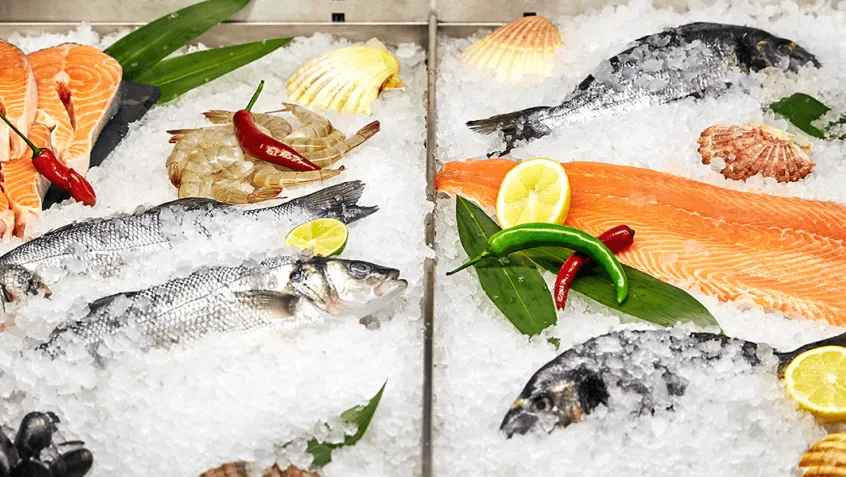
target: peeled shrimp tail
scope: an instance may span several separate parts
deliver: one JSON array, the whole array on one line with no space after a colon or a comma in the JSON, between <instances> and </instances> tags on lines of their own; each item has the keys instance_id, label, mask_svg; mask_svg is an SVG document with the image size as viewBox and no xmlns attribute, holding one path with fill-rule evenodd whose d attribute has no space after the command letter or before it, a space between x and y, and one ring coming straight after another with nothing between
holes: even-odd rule
<instances>
[{"instance_id":1,"label":"peeled shrimp tail","mask_svg":"<svg viewBox=\"0 0 846 477\"><path fill-rule=\"evenodd\" d=\"M266 163L256 165L253 182L257 187L274 188L284 188L310 182L321 181L339 175L341 170L323 170L302 172L288 171L283 171L276 169L273 165Z\"/></svg>"},{"instance_id":2,"label":"peeled shrimp tail","mask_svg":"<svg viewBox=\"0 0 846 477\"><path fill-rule=\"evenodd\" d=\"M290 134L290 138L320 138L328 136L334 129L333 125L325 118L307 109L297 105L289 103L282 103L285 108L281 111L290 112L302 125Z\"/></svg>"},{"instance_id":3,"label":"peeled shrimp tail","mask_svg":"<svg viewBox=\"0 0 846 477\"><path fill-rule=\"evenodd\" d=\"M230 111L220 110L211 110L203 113L203 115L211 122L215 124L223 124L232 123L233 121L234 112Z\"/></svg>"},{"instance_id":4,"label":"peeled shrimp tail","mask_svg":"<svg viewBox=\"0 0 846 477\"><path fill-rule=\"evenodd\" d=\"M211 189L211 197L221 202L235 204L245 204L250 203L250 197L253 191L251 187L239 181L228 179L218 179L213 182Z\"/></svg>"},{"instance_id":5,"label":"peeled shrimp tail","mask_svg":"<svg viewBox=\"0 0 846 477\"><path fill-rule=\"evenodd\" d=\"M291 138L282 141L293 148L298 152L302 154L312 152L320 151L329 147L333 146L346 139L346 136L341 132L337 130L333 130L328 136L320 138L303 137Z\"/></svg>"},{"instance_id":6,"label":"peeled shrimp tail","mask_svg":"<svg viewBox=\"0 0 846 477\"><path fill-rule=\"evenodd\" d=\"M339 160L352 149L360 145L377 133L380 129L380 125L379 121L374 121L364 127L348 139L333 146L316 152L308 153L302 153L307 159L321 168L325 168L331 166Z\"/></svg>"}]
</instances>

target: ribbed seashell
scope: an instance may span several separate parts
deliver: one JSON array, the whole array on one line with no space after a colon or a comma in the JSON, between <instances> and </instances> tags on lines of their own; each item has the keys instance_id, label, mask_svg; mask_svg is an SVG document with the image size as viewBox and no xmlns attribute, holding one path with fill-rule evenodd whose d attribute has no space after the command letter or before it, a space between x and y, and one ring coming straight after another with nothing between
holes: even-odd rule
<instances>
[{"instance_id":1,"label":"ribbed seashell","mask_svg":"<svg viewBox=\"0 0 846 477\"><path fill-rule=\"evenodd\" d=\"M230 462L213 469L210 469L201 474L200 477L249 477L246 468L246 462Z\"/></svg>"},{"instance_id":2,"label":"ribbed seashell","mask_svg":"<svg viewBox=\"0 0 846 477\"><path fill-rule=\"evenodd\" d=\"M801 458L798 467L804 470L804 477L846 477L846 433L829 434L825 439L812 445Z\"/></svg>"},{"instance_id":3,"label":"ribbed seashell","mask_svg":"<svg viewBox=\"0 0 846 477\"><path fill-rule=\"evenodd\" d=\"M299 68L287 82L287 91L290 99L308 107L351 113L369 114L371 104L384 89L402 89L403 85L399 77L399 64L395 57L387 51L382 43L372 38L365 46L351 46L330 51L312 59Z\"/></svg>"},{"instance_id":4,"label":"ribbed seashell","mask_svg":"<svg viewBox=\"0 0 846 477\"><path fill-rule=\"evenodd\" d=\"M542 80L552 75L555 62L555 50L563 44L560 32L548 18L540 16L529 16L511 22L499 28L466 49L458 59L462 62L475 65L483 69L496 71L495 80L505 83L528 83Z\"/></svg>"},{"instance_id":5,"label":"ribbed seashell","mask_svg":"<svg viewBox=\"0 0 846 477\"><path fill-rule=\"evenodd\" d=\"M715 125L703 131L698 141L699 146L698 150L704 164L710 164L715 158L725 162L725 166L721 171L724 176L731 179L745 180L758 174L775 179L780 182L798 181L810 174L815 165L808 155L812 147L811 143L801 144L796 141L793 135L757 122L741 126L731 126Z\"/></svg>"}]
</instances>

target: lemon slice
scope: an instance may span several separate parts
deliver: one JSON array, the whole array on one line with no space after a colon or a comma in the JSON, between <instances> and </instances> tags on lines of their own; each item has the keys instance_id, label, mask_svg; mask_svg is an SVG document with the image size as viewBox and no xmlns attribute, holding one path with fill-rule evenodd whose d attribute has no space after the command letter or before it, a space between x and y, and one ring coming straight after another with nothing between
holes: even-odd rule
<instances>
[{"instance_id":1,"label":"lemon slice","mask_svg":"<svg viewBox=\"0 0 846 477\"><path fill-rule=\"evenodd\" d=\"M499 189L496 208L497 218L502 229L526 223L563 223L569 211L570 203L570 186L564 167L551 159L539 158L522 162L507 173Z\"/></svg>"},{"instance_id":2,"label":"lemon slice","mask_svg":"<svg viewBox=\"0 0 846 477\"><path fill-rule=\"evenodd\" d=\"M835 346L825 346L802 353L790 363L785 372L785 378L788 394L804 408L819 416L838 419L846 418L846 348Z\"/></svg>"},{"instance_id":3,"label":"lemon slice","mask_svg":"<svg viewBox=\"0 0 846 477\"><path fill-rule=\"evenodd\" d=\"M309 248L314 250L315 255L328 257L340 254L344 249L347 243L348 237L348 230L344 223L338 220L329 218L322 218L298 226L289 233L286 238L286 244L303 249Z\"/></svg>"}]
</instances>

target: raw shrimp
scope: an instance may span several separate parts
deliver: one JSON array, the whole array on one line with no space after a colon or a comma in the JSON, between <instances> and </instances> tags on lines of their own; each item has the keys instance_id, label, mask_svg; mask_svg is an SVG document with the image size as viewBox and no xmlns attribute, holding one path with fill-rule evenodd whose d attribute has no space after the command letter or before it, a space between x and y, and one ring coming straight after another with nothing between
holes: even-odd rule
<instances>
[{"instance_id":1,"label":"raw shrimp","mask_svg":"<svg viewBox=\"0 0 846 477\"><path fill-rule=\"evenodd\" d=\"M243 153L238 145L232 125L190 130L179 130L167 131L178 138L176 145L166 162L169 178L174 185L179 186L183 171L188 163L192 161L196 162L215 161L215 155L221 153L232 154L231 161L243 160ZM215 146L220 146L231 149L212 151L208 149Z\"/></svg>"},{"instance_id":2,"label":"raw shrimp","mask_svg":"<svg viewBox=\"0 0 846 477\"><path fill-rule=\"evenodd\" d=\"M292 133L292 127L290 123L283 118L265 113L253 113L254 120L262 132L281 141ZM234 112L221 110L212 110L203 113L206 118L213 123L218 124L231 124Z\"/></svg>"},{"instance_id":3,"label":"raw shrimp","mask_svg":"<svg viewBox=\"0 0 846 477\"><path fill-rule=\"evenodd\" d=\"M290 171L281 169L274 165L266 162L256 163L253 178L253 182L257 187L274 188L283 188L298 185L304 183L324 180L338 175L342 171L339 169L327 169L315 171L299 172Z\"/></svg>"},{"instance_id":4,"label":"raw shrimp","mask_svg":"<svg viewBox=\"0 0 846 477\"><path fill-rule=\"evenodd\" d=\"M286 107L280 111L289 112L302 124L288 136L291 138L323 138L329 136L335 129L329 120L300 106L289 103L281 103Z\"/></svg>"},{"instance_id":5,"label":"raw shrimp","mask_svg":"<svg viewBox=\"0 0 846 477\"><path fill-rule=\"evenodd\" d=\"M320 151L332 146L333 146L346 139L346 137L341 131L333 130L327 137L299 137L293 138L290 136L283 141L286 144L290 146L301 154L312 152Z\"/></svg>"},{"instance_id":6,"label":"raw shrimp","mask_svg":"<svg viewBox=\"0 0 846 477\"><path fill-rule=\"evenodd\" d=\"M351 137L330 147L318 151L310 152L298 151L311 162L322 168L330 166L338 161L350 150L358 146L377 133L380 129L380 125L379 121L374 121L364 127Z\"/></svg>"}]
</instances>

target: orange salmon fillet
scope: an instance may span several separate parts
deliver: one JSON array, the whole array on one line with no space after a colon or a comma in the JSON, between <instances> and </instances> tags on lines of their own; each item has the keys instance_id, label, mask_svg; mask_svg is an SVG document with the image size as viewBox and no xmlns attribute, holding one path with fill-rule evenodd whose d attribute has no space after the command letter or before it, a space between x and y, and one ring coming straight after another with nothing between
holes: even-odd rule
<instances>
[{"instance_id":1,"label":"orange salmon fillet","mask_svg":"<svg viewBox=\"0 0 846 477\"><path fill-rule=\"evenodd\" d=\"M22 134L27 134L36 114L38 100L36 83L33 73L26 56L16 47L0 40L0 110ZM5 162L13 158L17 158L27 147L22 139L0 120L0 162Z\"/></svg>"},{"instance_id":2,"label":"orange salmon fillet","mask_svg":"<svg viewBox=\"0 0 846 477\"><path fill-rule=\"evenodd\" d=\"M7 240L11 238L14 230L15 220L14 213L11 209L5 193L0 192L0 240Z\"/></svg>"},{"instance_id":3,"label":"orange salmon fillet","mask_svg":"<svg viewBox=\"0 0 846 477\"><path fill-rule=\"evenodd\" d=\"M100 132L113 115L123 70L117 61L94 47L71 44L64 44L31 53L28 57L38 83L40 120L52 129L52 139L58 159L84 176L88 172L91 150Z\"/></svg>"},{"instance_id":4,"label":"orange salmon fillet","mask_svg":"<svg viewBox=\"0 0 846 477\"><path fill-rule=\"evenodd\" d=\"M24 237L27 225L40 217L42 198L46 193L49 183L43 176L39 174L33 165L31 152L27 150L18 158L3 164L0 168L0 175L2 175L2 187L14 216L15 221L14 234L19 237ZM28 137L38 148L51 148L50 135L50 130L42 124L36 122L32 126Z\"/></svg>"},{"instance_id":5,"label":"orange salmon fillet","mask_svg":"<svg viewBox=\"0 0 846 477\"><path fill-rule=\"evenodd\" d=\"M566 224L597 235L616 225L627 224L636 231L635 245L618 255L621 262L669 282L699 289L723 301L748 299L768 309L780 310L790 316L825 320L834 325L846 325L846 206L834 203L735 191L648 169L589 162L564 163L572 189L571 206ZM519 162L503 159L447 163L436 177L436 189L473 200L485 207L495 206L499 187L504 177Z\"/></svg>"}]
</instances>

